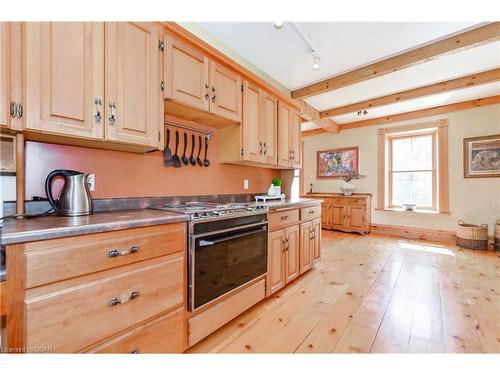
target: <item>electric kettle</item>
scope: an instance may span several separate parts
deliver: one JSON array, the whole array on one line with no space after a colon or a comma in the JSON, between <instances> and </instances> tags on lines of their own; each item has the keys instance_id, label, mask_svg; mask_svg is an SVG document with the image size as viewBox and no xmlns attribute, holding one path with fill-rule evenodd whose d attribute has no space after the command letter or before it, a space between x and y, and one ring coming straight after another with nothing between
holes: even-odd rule
<instances>
[{"instance_id":1,"label":"electric kettle","mask_svg":"<svg viewBox=\"0 0 500 375\"><path fill-rule=\"evenodd\" d=\"M93 208L91 196L89 188L88 179L89 174L71 170L62 169L52 171L47 177L45 183L45 189L48 200L54 210L61 216L80 216L92 214ZM65 180L59 199L54 199L52 192L52 185L54 178L58 177L62 176Z\"/></svg>"}]
</instances>

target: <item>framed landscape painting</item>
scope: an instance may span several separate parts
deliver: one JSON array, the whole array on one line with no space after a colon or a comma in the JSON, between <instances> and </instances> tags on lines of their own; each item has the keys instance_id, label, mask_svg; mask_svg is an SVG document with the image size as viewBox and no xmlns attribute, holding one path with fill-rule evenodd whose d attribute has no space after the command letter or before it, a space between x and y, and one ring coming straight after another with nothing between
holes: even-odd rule
<instances>
[{"instance_id":1,"label":"framed landscape painting","mask_svg":"<svg viewBox=\"0 0 500 375\"><path fill-rule=\"evenodd\" d=\"M464 138L464 178L500 177L500 134L496 135L470 138Z\"/></svg>"},{"instance_id":2,"label":"framed landscape painting","mask_svg":"<svg viewBox=\"0 0 500 375\"><path fill-rule=\"evenodd\" d=\"M317 151L317 178L339 178L354 173L359 173L359 147L347 147L322 151Z\"/></svg>"}]
</instances>

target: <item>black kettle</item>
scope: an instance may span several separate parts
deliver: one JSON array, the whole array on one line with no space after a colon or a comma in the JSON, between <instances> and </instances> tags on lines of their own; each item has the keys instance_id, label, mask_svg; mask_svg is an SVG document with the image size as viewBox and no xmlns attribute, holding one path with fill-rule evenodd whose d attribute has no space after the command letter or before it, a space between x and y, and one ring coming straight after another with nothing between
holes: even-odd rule
<instances>
[{"instance_id":1,"label":"black kettle","mask_svg":"<svg viewBox=\"0 0 500 375\"><path fill-rule=\"evenodd\" d=\"M48 200L54 210L61 216L80 216L92 214L93 208L92 200L90 192L88 180L89 174L72 170L62 169L52 171L47 177L45 183L45 189ZM52 184L55 177L63 177L65 180L59 199L54 199L52 192Z\"/></svg>"}]
</instances>

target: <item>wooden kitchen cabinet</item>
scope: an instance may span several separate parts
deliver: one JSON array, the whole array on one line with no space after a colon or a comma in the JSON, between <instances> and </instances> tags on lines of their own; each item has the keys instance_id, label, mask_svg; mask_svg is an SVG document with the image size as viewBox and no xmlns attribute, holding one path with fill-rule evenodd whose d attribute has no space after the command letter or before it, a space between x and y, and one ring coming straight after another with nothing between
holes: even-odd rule
<instances>
[{"instance_id":1,"label":"wooden kitchen cabinet","mask_svg":"<svg viewBox=\"0 0 500 375\"><path fill-rule=\"evenodd\" d=\"M262 116L260 130L261 137L263 144L263 162L268 165L277 165L277 132L278 110L278 102L275 97L263 90L261 90L261 108Z\"/></svg>"},{"instance_id":2,"label":"wooden kitchen cabinet","mask_svg":"<svg viewBox=\"0 0 500 375\"><path fill-rule=\"evenodd\" d=\"M51 347L54 353L69 352L129 352L137 350L145 352L182 352L185 348L186 329L184 318L186 302L185 283L186 277L186 254L187 244L185 223L173 223L147 227L7 245L7 273L13 276L8 279L4 298L7 312L6 327L7 347ZM52 264L49 254L56 256Z\"/></svg>"},{"instance_id":3,"label":"wooden kitchen cabinet","mask_svg":"<svg viewBox=\"0 0 500 375\"><path fill-rule=\"evenodd\" d=\"M163 122L163 115L159 109L159 99L161 91L158 65L159 61L159 26L152 23L113 22L105 24L106 49L106 93L105 97L106 117L106 140L116 142L157 147L160 141L159 132L160 126Z\"/></svg>"},{"instance_id":4,"label":"wooden kitchen cabinet","mask_svg":"<svg viewBox=\"0 0 500 375\"><path fill-rule=\"evenodd\" d=\"M300 274L301 274L311 269L314 263L320 260L321 252L321 220L318 214L313 220L305 221L300 224ZM320 205L316 208L311 208L303 209L301 213L301 221L308 220L309 218L308 213L316 211L320 213Z\"/></svg>"},{"instance_id":5,"label":"wooden kitchen cabinet","mask_svg":"<svg viewBox=\"0 0 500 375\"><path fill-rule=\"evenodd\" d=\"M268 271L267 278L266 297L274 293L299 276L300 272L300 265L299 261L300 257L299 250L300 250L299 241L299 225L297 224L276 231L270 232L268 242Z\"/></svg>"},{"instance_id":6,"label":"wooden kitchen cabinet","mask_svg":"<svg viewBox=\"0 0 500 375\"><path fill-rule=\"evenodd\" d=\"M24 107L25 129L68 136L104 140L104 76L105 72L104 51L104 22L27 22L25 26L25 103Z\"/></svg>"},{"instance_id":7,"label":"wooden kitchen cabinet","mask_svg":"<svg viewBox=\"0 0 500 375\"><path fill-rule=\"evenodd\" d=\"M301 138L300 125L300 113L295 109L280 101L278 104L278 166L296 168L300 167L300 142Z\"/></svg>"},{"instance_id":8,"label":"wooden kitchen cabinet","mask_svg":"<svg viewBox=\"0 0 500 375\"><path fill-rule=\"evenodd\" d=\"M322 230L321 223L321 219L317 219L312 222L313 238L313 249L312 253L313 257L312 256L313 263L314 263L318 262L321 258L321 228Z\"/></svg>"},{"instance_id":9,"label":"wooden kitchen cabinet","mask_svg":"<svg viewBox=\"0 0 500 375\"><path fill-rule=\"evenodd\" d=\"M209 60L201 51L168 35L165 38L165 58L164 62L165 68L165 98L174 100L180 103L199 110L209 111L210 102L209 69Z\"/></svg>"},{"instance_id":10,"label":"wooden kitchen cabinet","mask_svg":"<svg viewBox=\"0 0 500 375\"><path fill-rule=\"evenodd\" d=\"M216 115L239 123L242 119L242 80L241 76L221 64L211 60L210 63L210 112Z\"/></svg>"},{"instance_id":11,"label":"wooden kitchen cabinet","mask_svg":"<svg viewBox=\"0 0 500 375\"><path fill-rule=\"evenodd\" d=\"M242 121L242 79L240 75L223 65L207 57L204 52L188 43L183 42L171 35L165 35L165 57L164 61L166 113L189 120L217 127L228 126Z\"/></svg>"},{"instance_id":12,"label":"wooden kitchen cabinet","mask_svg":"<svg viewBox=\"0 0 500 375\"><path fill-rule=\"evenodd\" d=\"M10 72L9 65L9 35L8 31L9 27L7 23L1 21L0 26L0 126L4 126L8 127L10 123L10 113L9 109L10 105L10 91L9 76Z\"/></svg>"},{"instance_id":13,"label":"wooden kitchen cabinet","mask_svg":"<svg viewBox=\"0 0 500 375\"><path fill-rule=\"evenodd\" d=\"M340 194L330 194L324 195L318 194L314 194L315 197L321 197L325 200L322 204L322 211L321 224L323 229L332 229L350 232L357 232L362 234L366 234L370 232L371 220L371 195L367 194L357 194L350 196L344 196Z\"/></svg>"},{"instance_id":14,"label":"wooden kitchen cabinet","mask_svg":"<svg viewBox=\"0 0 500 375\"><path fill-rule=\"evenodd\" d=\"M263 143L261 135L262 126L261 125L262 116L261 97L260 88L244 80L243 88L243 122L241 125L241 137L242 160L247 161L259 162L262 161L263 155Z\"/></svg>"}]
</instances>

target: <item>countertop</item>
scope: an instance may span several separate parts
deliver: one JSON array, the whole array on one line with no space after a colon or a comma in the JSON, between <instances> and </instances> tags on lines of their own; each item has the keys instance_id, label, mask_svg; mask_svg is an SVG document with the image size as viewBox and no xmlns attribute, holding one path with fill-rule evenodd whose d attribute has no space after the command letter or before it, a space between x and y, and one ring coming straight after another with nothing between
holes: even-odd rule
<instances>
[{"instance_id":1,"label":"countertop","mask_svg":"<svg viewBox=\"0 0 500 375\"><path fill-rule=\"evenodd\" d=\"M311 198L332 197L348 197L350 196L346 196L342 193L330 193L324 192L326 193L321 193L317 192L319 193L308 193L300 196L302 197L311 199ZM349 197L354 197L358 196L359 197L366 196L370 196L371 198L372 194L370 193L351 193L353 194Z\"/></svg>"},{"instance_id":2,"label":"countertop","mask_svg":"<svg viewBox=\"0 0 500 375\"><path fill-rule=\"evenodd\" d=\"M1 233L1 244L4 245L72 236L96 233L117 230L171 223L188 221L190 216L166 211L147 209L137 209L135 210L126 210L97 213L87 216L71 217L49 216L27 219L8 219L4 221Z\"/></svg>"},{"instance_id":3,"label":"countertop","mask_svg":"<svg viewBox=\"0 0 500 375\"><path fill-rule=\"evenodd\" d=\"M27 219L6 219L1 230L1 244L4 245L81 235L117 230L171 223L189 221L189 215L166 211L150 209L134 209L102 212L87 216L71 217L49 216ZM322 199L308 199L301 198L282 201L266 202L252 202L251 205L267 205L270 210L277 209L299 207L305 207L321 203Z\"/></svg>"}]
</instances>

